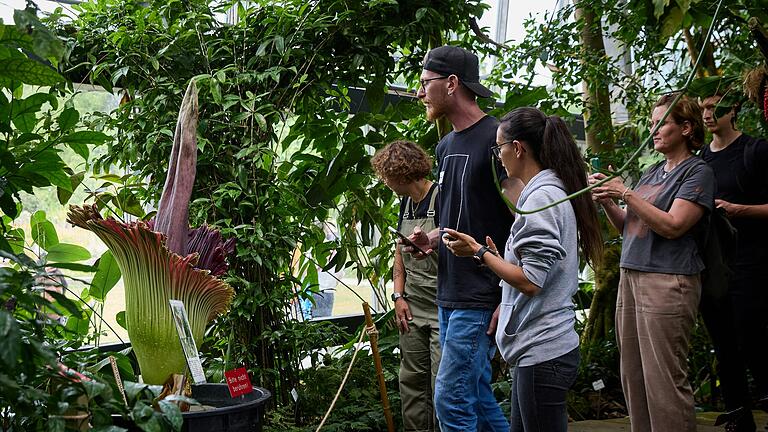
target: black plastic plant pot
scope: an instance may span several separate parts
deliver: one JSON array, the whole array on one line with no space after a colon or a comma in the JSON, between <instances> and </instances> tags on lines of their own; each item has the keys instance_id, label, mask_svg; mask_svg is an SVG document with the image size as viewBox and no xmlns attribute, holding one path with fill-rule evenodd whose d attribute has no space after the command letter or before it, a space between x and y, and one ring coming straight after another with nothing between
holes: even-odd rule
<instances>
[{"instance_id":1,"label":"black plastic plant pot","mask_svg":"<svg viewBox=\"0 0 768 432\"><path fill-rule=\"evenodd\" d=\"M210 410L188 412L183 414L184 420L183 432L210 432L214 431L229 432L261 431L263 422L266 401L271 397L271 393L265 389L254 387L253 392L234 398L230 396L227 384L202 384L192 386L192 397L202 405L216 407Z\"/></svg>"},{"instance_id":2,"label":"black plastic plant pot","mask_svg":"<svg viewBox=\"0 0 768 432\"><path fill-rule=\"evenodd\" d=\"M266 401L272 396L268 390L255 386L252 393L232 398L226 384L202 384L192 386L192 398L198 401L201 405L214 408L198 411L183 412L184 423L181 432L262 432L263 421ZM139 430L133 425L129 426L122 424L124 420L120 418L115 420L116 425L129 428L129 431Z\"/></svg>"}]
</instances>

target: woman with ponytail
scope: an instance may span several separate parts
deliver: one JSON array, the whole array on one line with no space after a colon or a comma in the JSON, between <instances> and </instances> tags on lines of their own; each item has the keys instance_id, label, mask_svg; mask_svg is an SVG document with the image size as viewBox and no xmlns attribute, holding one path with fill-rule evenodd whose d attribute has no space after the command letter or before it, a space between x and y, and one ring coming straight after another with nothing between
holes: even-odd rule
<instances>
[{"instance_id":1,"label":"woman with ponytail","mask_svg":"<svg viewBox=\"0 0 768 432\"><path fill-rule=\"evenodd\" d=\"M472 257L502 279L502 302L498 310L497 344L503 357L513 368L511 403L511 431L567 431L566 395L575 380L579 362L579 338L574 328L575 314L572 298L578 289L579 251L587 262L594 264L601 257L602 241L595 206L588 194L532 214L519 215L514 222L502 256L489 236L482 245L469 235L447 229L442 239L449 250L458 256ZM556 116L547 116L538 109L526 107L516 109L503 117L497 131L497 144L492 148L495 156L500 159L509 177L517 177L525 184L517 203L517 208L528 210L538 209L563 199L568 195L587 186L587 175L582 157L564 121Z\"/></svg>"}]
</instances>

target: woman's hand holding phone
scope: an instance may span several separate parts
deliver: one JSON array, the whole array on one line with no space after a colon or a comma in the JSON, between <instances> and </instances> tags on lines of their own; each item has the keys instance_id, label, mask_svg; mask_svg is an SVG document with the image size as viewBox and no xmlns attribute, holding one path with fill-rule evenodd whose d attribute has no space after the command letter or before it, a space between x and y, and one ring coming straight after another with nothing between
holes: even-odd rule
<instances>
[{"instance_id":1,"label":"woman's hand holding phone","mask_svg":"<svg viewBox=\"0 0 768 432\"><path fill-rule=\"evenodd\" d=\"M471 256L482 246L473 239L470 235L446 228L442 232L442 241L453 254L457 256Z\"/></svg>"}]
</instances>

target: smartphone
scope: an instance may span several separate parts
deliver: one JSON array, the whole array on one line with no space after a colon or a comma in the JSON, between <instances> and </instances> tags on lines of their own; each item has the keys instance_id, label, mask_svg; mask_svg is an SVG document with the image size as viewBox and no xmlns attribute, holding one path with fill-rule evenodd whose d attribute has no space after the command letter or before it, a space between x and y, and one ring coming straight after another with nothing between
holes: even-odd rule
<instances>
[{"instance_id":1,"label":"smartphone","mask_svg":"<svg viewBox=\"0 0 768 432\"><path fill-rule=\"evenodd\" d=\"M403 244L411 247L425 255L428 254L422 249L410 240L407 236L400 232L396 229L390 226L388 230L395 235L400 238Z\"/></svg>"}]
</instances>

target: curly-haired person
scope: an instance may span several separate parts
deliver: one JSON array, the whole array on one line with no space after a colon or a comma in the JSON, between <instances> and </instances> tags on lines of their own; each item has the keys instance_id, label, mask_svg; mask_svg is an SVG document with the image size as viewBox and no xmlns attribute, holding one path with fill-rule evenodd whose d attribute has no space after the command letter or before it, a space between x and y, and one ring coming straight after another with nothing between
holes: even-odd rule
<instances>
[{"instance_id":1,"label":"curly-haired person","mask_svg":"<svg viewBox=\"0 0 768 432\"><path fill-rule=\"evenodd\" d=\"M436 300L438 259L436 252L419 261L408 253L402 253L403 244L398 244L395 250L395 258L393 270L394 290L392 297L395 306L397 323L400 334L401 363L399 379L404 431L438 431L432 399L435 380L440 360L439 332ZM371 160L373 169L389 188L402 197L399 214L398 231L408 234L418 227L427 233L438 226L438 186L427 178L430 174L432 163L425 151L410 141L394 141L378 151Z\"/></svg>"}]
</instances>

